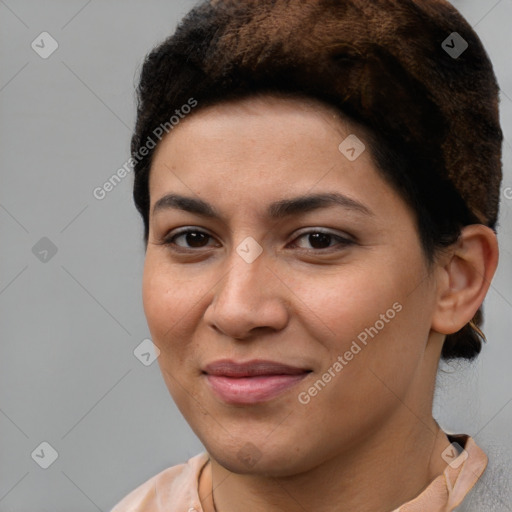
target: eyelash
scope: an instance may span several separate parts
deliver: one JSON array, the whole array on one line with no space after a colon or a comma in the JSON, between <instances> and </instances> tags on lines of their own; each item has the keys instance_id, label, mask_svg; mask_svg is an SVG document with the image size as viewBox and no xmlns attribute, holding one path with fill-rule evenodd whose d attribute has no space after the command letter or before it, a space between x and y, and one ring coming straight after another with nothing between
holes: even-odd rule
<instances>
[{"instance_id":1,"label":"eyelash","mask_svg":"<svg viewBox=\"0 0 512 512\"><path fill-rule=\"evenodd\" d=\"M188 228L164 239L160 244L169 247L172 251L177 252L186 253L197 252L202 249L207 248L208 246L197 248L187 248L176 245L175 241L178 237L186 235L190 233L199 233L211 238L214 238L206 232L196 229L192 229ZM301 233L300 235L293 240L294 241L306 236L313 234L322 234L338 240L338 244L326 248L318 249L301 249L304 251L317 253L331 251L332 247L341 246L341 249L356 243L352 240L330 232L327 232L316 229Z\"/></svg>"}]
</instances>

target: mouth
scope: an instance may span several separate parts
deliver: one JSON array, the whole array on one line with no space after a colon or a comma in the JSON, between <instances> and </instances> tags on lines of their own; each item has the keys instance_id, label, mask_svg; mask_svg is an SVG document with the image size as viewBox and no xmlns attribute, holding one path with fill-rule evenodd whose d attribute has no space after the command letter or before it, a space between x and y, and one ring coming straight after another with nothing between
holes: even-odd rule
<instances>
[{"instance_id":1,"label":"mouth","mask_svg":"<svg viewBox=\"0 0 512 512\"><path fill-rule=\"evenodd\" d=\"M208 365L204 368L203 372L212 391L223 401L230 404L254 404L268 401L280 395L302 381L312 370L305 368L296 367L272 361L262 360L256 360L240 363L229 360L219 360Z\"/></svg>"}]
</instances>

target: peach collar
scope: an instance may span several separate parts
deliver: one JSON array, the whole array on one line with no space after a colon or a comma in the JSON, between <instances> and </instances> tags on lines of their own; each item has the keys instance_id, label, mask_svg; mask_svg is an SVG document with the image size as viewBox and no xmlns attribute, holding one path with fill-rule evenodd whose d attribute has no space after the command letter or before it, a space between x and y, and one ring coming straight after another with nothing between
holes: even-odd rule
<instances>
[{"instance_id":1,"label":"peach collar","mask_svg":"<svg viewBox=\"0 0 512 512\"><path fill-rule=\"evenodd\" d=\"M392 512L423 512L427 509L431 512L451 512L462 503L466 496L476 483L487 467L488 459L486 455L470 436L461 434L457 435L446 434L452 444L444 451L444 457L448 465L442 475L436 478L414 499L397 508ZM456 445L464 449L458 454Z\"/></svg>"}]
</instances>

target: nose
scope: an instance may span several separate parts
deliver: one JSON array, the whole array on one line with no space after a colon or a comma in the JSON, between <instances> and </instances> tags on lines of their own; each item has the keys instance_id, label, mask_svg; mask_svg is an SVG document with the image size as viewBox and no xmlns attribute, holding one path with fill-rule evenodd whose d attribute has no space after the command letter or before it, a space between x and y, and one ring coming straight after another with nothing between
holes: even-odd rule
<instances>
[{"instance_id":1,"label":"nose","mask_svg":"<svg viewBox=\"0 0 512 512\"><path fill-rule=\"evenodd\" d=\"M265 330L278 331L284 328L289 320L289 290L271 267L270 261L266 256L264 251L253 261L249 263L240 256L234 248L232 255L227 263L228 271L214 289L212 301L205 312L204 319L211 328L233 339L244 339L251 338L254 334Z\"/></svg>"}]
</instances>

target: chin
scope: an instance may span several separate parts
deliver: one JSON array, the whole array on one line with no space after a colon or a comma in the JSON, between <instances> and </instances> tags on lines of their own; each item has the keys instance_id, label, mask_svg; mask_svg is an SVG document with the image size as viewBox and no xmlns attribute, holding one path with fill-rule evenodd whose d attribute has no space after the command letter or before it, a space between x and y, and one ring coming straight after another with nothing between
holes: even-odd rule
<instances>
[{"instance_id":1,"label":"chin","mask_svg":"<svg viewBox=\"0 0 512 512\"><path fill-rule=\"evenodd\" d=\"M232 443L228 447L221 446L211 447L205 445L208 452L215 461L227 470L237 474L246 474L259 475L271 477L284 477L294 475L311 468L293 448L283 446L282 450L276 450L275 446L268 449L260 449L249 441L237 444L236 449ZM291 457L291 453L295 455L295 458Z\"/></svg>"}]
</instances>

